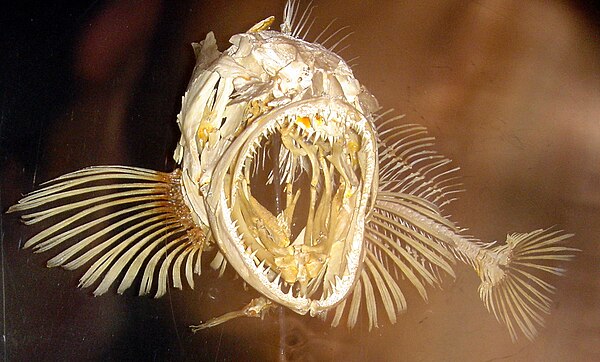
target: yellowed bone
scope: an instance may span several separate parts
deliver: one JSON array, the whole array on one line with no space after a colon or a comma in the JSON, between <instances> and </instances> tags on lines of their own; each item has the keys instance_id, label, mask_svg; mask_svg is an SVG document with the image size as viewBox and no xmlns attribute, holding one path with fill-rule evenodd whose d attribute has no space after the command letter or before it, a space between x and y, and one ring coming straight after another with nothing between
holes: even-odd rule
<instances>
[{"instance_id":1,"label":"yellowed bone","mask_svg":"<svg viewBox=\"0 0 600 362\"><path fill-rule=\"evenodd\" d=\"M291 235L291 231L294 211L298 200L300 195L301 190L297 190L294 196L290 200L287 204L285 209L281 212L277 219L281 227L285 229L287 233ZM286 188L286 192L291 192L291 183Z\"/></svg>"},{"instance_id":2,"label":"yellowed bone","mask_svg":"<svg viewBox=\"0 0 600 362\"><path fill-rule=\"evenodd\" d=\"M218 317L212 318L206 322L196 325L191 325L190 328L193 333L195 333L201 330L213 327L236 318L241 317L259 317L262 319L268 310L274 307L274 306L270 300L263 297L259 297L251 300L243 309L226 313Z\"/></svg>"},{"instance_id":3,"label":"yellowed bone","mask_svg":"<svg viewBox=\"0 0 600 362\"><path fill-rule=\"evenodd\" d=\"M272 237L277 246L282 247L286 247L290 245L289 235L286 235L286 231L281 226L275 216L251 195L249 195L249 202L252 208L254 213L259 216L259 221L261 221L264 227L269 233Z\"/></svg>"},{"instance_id":4,"label":"yellowed bone","mask_svg":"<svg viewBox=\"0 0 600 362\"><path fill-rule=\"evenodd\" d=\"M264 30L266 30L271 26L275 19L273 15L259 22L250 28L247 32L250 33L258 32Z\"/></svg>"}]
</instances>

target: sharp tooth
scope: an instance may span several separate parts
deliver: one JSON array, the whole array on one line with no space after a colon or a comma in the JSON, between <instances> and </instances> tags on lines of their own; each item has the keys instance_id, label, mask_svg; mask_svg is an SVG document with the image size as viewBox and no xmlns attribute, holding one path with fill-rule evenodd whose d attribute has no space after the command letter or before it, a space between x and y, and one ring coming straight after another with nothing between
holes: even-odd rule
<instances>
[{"instance_id":1,"label":"sharp tooth","mask_svg":"<svg viewBox=\"0 0 600 362\"><path fill-rule=\"evenodd\" d=\"M262 273L263 271L263 269L265 264L265 260L262 260L258 266L257 265L258 271L259 269Z\"/></svg>"},{"instance_id":2,"label":"sharp tooth","mask_svg":"<svg viewBox=\"0 0 600 362\"><path fill-rule=\"evenodd\" d=\"M293 285L291 285L287 293L288 296L292 298L294 298L293 291Z\"/></svg>"},{"instance_id":3,"label":"sharp tooth","mask_svg":"<svg viewBox=\"0 0 600 362\"><path fill-rule=\"evenodd\" d=\"M239 235L238 228L239 230L239 224L238 226L237 220L233 220L231 224L232 228L235 232L235 233Z\"/></svg>"},{"instance_id":4,"label":"sharp tooth","mask_svg":"<svg viewBox=\"0 0 600 362\"><path fill-rule=\"evenodd\" d=\"M334 281L332 280L328 280L329 286L329 290L333 290L335 287Z\"/></svg>"},{"instance_id":5,"label":"sharp tooth","mask_svg":"<svg viewBox=\"0 0 600 362\"><path fill-rule=\"evenodd\" d=\"M352 254L353 254L352 250L349 250L346 254L345 259L346 257L346 261L350 260L352 258ZM346 265L347 267L347 262Z\"/></svg>"},{"instance_id":6,"label":"sharp tooth","mask_svg":"<svg viewBox=\"0 0 600 362\"><path fill-rule=\"evenodd\" d=\"M274 280L273 283L279 287L280 287L280 283L281 273L279 273Z\"/></svg>"},{"instance_id":7,"label":"sharp tooth","mask_svg":"<svg viewBox=\"0 0 600 362\"><path fill-rule=\"evenodd\" d=\"M257 173L259 160L256 160L256 158L252 164L252 173L253 175ZM258 159L260 159L260 154L258 154Z\"/></svg>"},{"instance_id":8,"label":"sharp tooth","mask_svg":"<svg viewBox=\"0 0 600 362\"><path fill-rule=\"evenodd\" d=\"M252 250L250 246L248 246L245 251L247 254L251 254L252 252Z\"/></svg>"},{"instance_id":9,"label":"sharp tooth","mask_svg":"<svg viewBox=\"0 0 600 362\"><path fill-rule=\"evenodd\" d=\"M340 285L342 281L342 279L337 275L333 278L335 278L335 289L339 289L341 285Z\"/></svg>"},{"instance_id":10,"label":"sharp tooth","mask_svg":"<svg viewBox=\"0 0 600 362\"><path fill-rule=\"evenodd\" d=\"M251 253L251 257L254 258L256 255L258 251L258 249L256 250L255 251Z\"/></svg>"}]
</instances>

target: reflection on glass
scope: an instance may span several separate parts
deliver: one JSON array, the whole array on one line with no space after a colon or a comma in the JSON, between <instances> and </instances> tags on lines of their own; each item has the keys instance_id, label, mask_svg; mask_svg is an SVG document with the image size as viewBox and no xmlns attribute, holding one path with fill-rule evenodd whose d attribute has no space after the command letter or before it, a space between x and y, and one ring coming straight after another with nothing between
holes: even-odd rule
<instances>
[{"instance_id":1,"label":"reflection on glass","mask_svg":"<svg viewBox=\"0 0 600 362\"><path fill-rule=\"evenodd\" d=\"M171 290L162 299L137 298L131 293L90 298L90 290L73 290L82 274L43 269L44 258L17 249L34 231L19 226L15 218L2 214L3 230L6 356L16 360L32 356L61 359L85 356L90 359L154 358L218 360L247 358L284 359L489 359L511 355L518 359L585 359L597 354L597 294L593 285L597 251L589 247L598 233L594 221L598 212L598 115L597 48L591 40L597 32L573 5L500 2L404 5L400 4L321 3L315 12L339 16L335 28L350 24L354 33L341 55L348 60L360 54L353 71L385 107L394 107L407 116L402 121L425 124L437 138L438 149L459 163L467 192L447 209L460 224L474 225L473 233L488 239L502 239L505 230L528 231L533 226L554 224L576 234L573 245L582 250L564 278L554 280L558 288L548 325L533 343L523 341L513 344L505 330L492 320L473 293L479 282L463 267L442 283L443 291L430 290L428 304L407 288L408 313L399 316L395 326L381 319L380 328L371 332L365 315L353 331L287 312L268 313L264 321L242 318L192 335L187 326L244 306L251 294L229 269L222 278L209 268L195 279L196 290ZM77 9L54 9L64 28L50 26L50 14L32 14L33 25L18 25L25 32L14 38L15 69L26 69L22 79L12 75L15 92L6 92L11 123L3 137L6 158L2 161L3 211L44 180L90 165L122 164L168 171L174 168L170 157L179 136L174 121L193 61L189 43L200 40L212 29L222 50L229 35L251 26L255 20L281 13L281 8L251 3L179 4L147 3L142 9L129 1ZM330 19L316 19L313 35L326 27ZM46 62L33 62L36 56Z\"/></svg>"}]
</instances>

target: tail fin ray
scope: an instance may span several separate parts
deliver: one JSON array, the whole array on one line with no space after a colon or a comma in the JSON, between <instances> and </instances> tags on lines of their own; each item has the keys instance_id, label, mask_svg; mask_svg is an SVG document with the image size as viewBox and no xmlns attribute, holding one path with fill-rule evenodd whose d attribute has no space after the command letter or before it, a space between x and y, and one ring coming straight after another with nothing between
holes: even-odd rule
<instances>
[{"instance_id":1,"label":"tail fin ray","mask_svg":"<svg viewBox=\"0 0 600 362\"><path fill-rule=\"evenodd\" d=\"M496 256L496 260L504 260L495 265L479 265L482 282L479 288L480 297L488 310L501 322L506 325L513 340L517 338L517 329L531 341L538 333L538 327L544 324L542 314L550 314L551 300L549 295L554 293L555 288L540 275L561 275L565 272L557 263L571 260L578 249L562 246L562 242L571 237L573 234L563 234L559 231L552 231L540 229L529 233L508 234L506 244L487 249Z\"/></svg>"}]
</instances>

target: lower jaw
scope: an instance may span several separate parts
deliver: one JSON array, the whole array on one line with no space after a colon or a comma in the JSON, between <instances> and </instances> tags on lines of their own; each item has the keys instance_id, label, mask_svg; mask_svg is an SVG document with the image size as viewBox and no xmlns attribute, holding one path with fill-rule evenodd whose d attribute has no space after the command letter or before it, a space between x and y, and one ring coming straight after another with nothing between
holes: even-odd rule
<instances>
[{"instance_id":1,"label":"lower jaw","mask_svg":"<svg viewBox=\"0 0 600 362\"><path fill-rule=\"evenodd\" d=\"M243 255L245 272L240 272L239 266L233 265L245 281L260 293L275 302L303 315L309 313L314 316L334 307L348 295L355 282L356 272L351 270L345 273L347 269L347 260L338 266L333 274L338 277L337 282L340 283L335 291L331 291L326 298L324 294L320 299L311 297L314 293L305 295L295 292L291 292L293 285L286 286L276 285L277 272L272 261L270 267L268 261L274 259L274 255L264 248L249 247L248 238L239 230L234 242L239 253ZM348 248L358 255L362 255L362 245L356 246L357 241L362 244L362 229L358 222L349 232L350 234L345 242ZM363 210L362 214L357 209L351 220L357 221L366 217L364 212L366 200L361 200L362 206L357 204L356 208ZM231 215L232 221L238 226L243 222L235 212ZM284 279L280 279L282 284Z\"/></svg>"},{"instance_id":2,"label":"lower jaw","mask_svg":"<svg viewBox=\"0 0 600 362\"><path fill-rule=\"evenodd\" d=\"M300 296L285 292L273 283L276 274L275 270L266 274L257 267L258 261L265 259L264 270L268 261L274 266L273 260L274 256L263 246L257 247L256 242L245 237L248 231L240 233L236 230L244 219L241 210L234 211L236 201L240 196L238 187L230 183L217 193L218 197L216 215L210 215L211 224L218 224L220 229L229 231L227 237L221 238L216 238L227 259L245 281L260 293L275 302L289 308L297 313L315 315L333 307L348 295L354 283L362 249L362 237L361 226L357 225L356 234L348 236L346 240L344 250L350 250L353 255L350 267L339 266L335 272L342 284L337 288L335 293L321 299L314 299L309 296ZM371 185L363 185L356 190L359 195L355 204L351 206L353 213L352 222L363 225L366 212L367 196L371 191ZM229 163L223 172L241 176L241 163L236 160L243 149L247 148L251 141L248 135L243 142L234 154L229 153ZM368 175L362 182L370 182L368 176L372 176L374 169L360 170ZM252 134L258 134L263 127L252 129ZM365 137L365 131L357 132L361 137ZM371 148L374 143L367 140ZM351 269L348 273L344 273L347 268ZM375 153L372 159L377 159ZM229 179L236 179L236 175Z\"/></svg>"}]
</instances>

